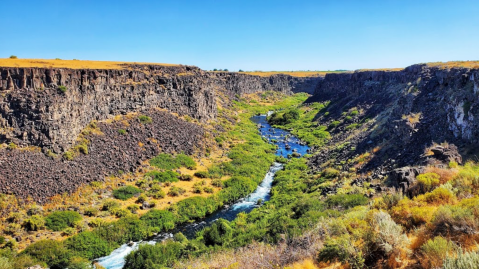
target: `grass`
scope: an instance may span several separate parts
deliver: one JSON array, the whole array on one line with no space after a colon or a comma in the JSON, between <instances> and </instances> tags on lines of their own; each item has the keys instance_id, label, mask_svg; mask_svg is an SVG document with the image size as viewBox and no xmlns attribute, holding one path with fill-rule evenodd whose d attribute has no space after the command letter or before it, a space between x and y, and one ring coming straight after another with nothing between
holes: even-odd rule
<instances>
[{"instance_id":1,"label":"grass","mask_svg":"<svg viewBox=\"0 0 479 269\"><path fill-rule=\"evenodd\" d=\"M128 68L128 65L150 65L173 66L177 66L177 64L155 63L122 62L120 61L101 61L79 60L72 60L50 59L26 59L8 58L0 59L0 67L22 67L27 68L27 67L50 68L58 68L81 69L124 69Z\"/></svg>"},{"instance_id":2,"label":"grass","mask_svg":"<svg viewBox=\"0 0 479 269\"><path fill-rule=\"evenodd\" d=\"M295 77L320 77L324 76L329 73L343 73L348 71L251 71L249 72L241 72L241 73L258 76L265 77L269 77L269 76L281 74L288 75Z\"/></svg>"}]
</instances>

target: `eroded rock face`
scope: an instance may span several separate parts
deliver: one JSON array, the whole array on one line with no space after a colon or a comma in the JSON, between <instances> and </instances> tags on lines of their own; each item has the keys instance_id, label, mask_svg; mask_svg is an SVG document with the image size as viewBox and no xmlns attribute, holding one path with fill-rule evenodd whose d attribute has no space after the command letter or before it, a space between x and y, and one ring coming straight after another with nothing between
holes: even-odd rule
<instances>
[{"instance_id":1,"label":"eroded rock face","mask_svg":"<svg viewBox=\"0 0 479 269\"><path fill-rule=\"evenodd\" d=\"M273 90L287 93L303 91L312 92L321 78L296 78L286 75L276 75L269 77L262 77L236 73L213 73L203 71L196 67L186 66L161 66L127 65L125 69L113 70L87 70L32 68L0 68L0 142L13 142L20 145L33 145L51 149L55 152L62 152L70 147L81 130L92 120L103 120L119 114L147 110L151 108L162 108L180 115L187 115L201 121L216 119L216 99L218 90L230 96ZM66 92L59 91L59 86L66 86Z\"/></svg>"},{"instance_id":2,"label":"eroded rock face","mask_svg":"<svg viewBox=\"0 0 479 269\"><path fill-rule=\"evenodd\" d=\"M319 124L328 126L332 120L340 118L342 113L354 107L361 111L361 115L331 131L332 137L330 143L350 143L345 147L334 153L338 160L347 160L365 152L370 152L377 146L374 156L359 172L364 173L377 170L388 171L400 167L421 164L423 155L426 149L435 143L447 142L458 147L459 156L445 156L446 159L460 160L462 156L472 156L477 153L479 141L479 93L477 89L479 74L479 69L459 68L446 69L439 67L432 67L425 65L414 65L400 71L358 71L350 73L327 74L322 82L318 84L314 95L310 101L322 101L331 100L328 110L329 117L318 116ZM328 156L321 153L312 158L311 164L316 167L328 160ZM361 131L354 135L355 130L346 130L346 125L357 122Z\"/></svg>"}]
</instances>

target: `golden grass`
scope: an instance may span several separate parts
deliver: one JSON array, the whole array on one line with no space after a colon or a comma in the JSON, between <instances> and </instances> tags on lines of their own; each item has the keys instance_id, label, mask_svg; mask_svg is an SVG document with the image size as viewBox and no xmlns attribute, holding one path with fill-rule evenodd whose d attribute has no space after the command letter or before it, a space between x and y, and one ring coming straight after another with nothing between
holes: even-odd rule
<instances>
[{"instance_id":1,"label":"golden grass","mask_svg":"<svg viewBox=\"0 0 479 269\"><path fill-rule=\"evenodd\" d=\"M427 66L434 67L439 67L444 69L453 68L479 68L479 61L451 61L447 62L434 62L426 63Z\"/></svg>"},{"instance_id":2,"label":"golden grass","mask_svg":"<svg viewBox=\"0 0 479 269\"><path fill-rule=\"evenodd\" d=\"M178 64L154 63L126 62L116 61L101 61L79 60L67 60L45 59L20 59L0 58L0 67L19 67L27 68L31 67L48 68L58 68L81 69L124 69L131 65L135 64L140 65L154 65L171 66L175 66Z\"/></svg>"},{"instance_id":3,"label":"golden grass","mask_svg":"<svg viewBox=\"0 0 479 269\"><path fill-rule=\"evenodd\" d=\"M342 73L347 71L252 71L250 72L240 72L246 74L259 76L264 77L268 77L274 75L282 74L289 75L295 77L319 77L324 76L329 73Z\"/></svg>"}]
</instances>

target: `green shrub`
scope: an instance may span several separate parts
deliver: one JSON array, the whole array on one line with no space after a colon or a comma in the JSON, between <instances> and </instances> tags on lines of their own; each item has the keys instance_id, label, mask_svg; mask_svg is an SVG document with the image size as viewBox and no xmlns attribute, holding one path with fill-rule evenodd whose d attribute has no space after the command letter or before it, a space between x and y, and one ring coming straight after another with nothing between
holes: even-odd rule
<instances>
[{"instance_id":1,"label":"green shrub","mask_svg":"<svg viewBox=\"0 0 479 269\"><path fill-rule=\"evenodd\" d=\"M115 208L117 208L121 205L118 202L112 199L107 199L103 202L102 206L102 210L105 211L109 211Z\"/></svg>"},{"instance_id":2,"label":"green shrub","mask_svg":"<svg viewBox=\"0 0 479 269\"><path fill-rule=\"evenodd\" d=\"M58 211L56 212L50 213L45 219L45 223L47 227L51 230L56 231L60 231L68 227L73 227L75 223L81 220L82 219L79 213L74 211Z\"/></svg>"},{"instance_id":3,"label":"green shrub","mask_svg":"<svg viewBox=\"0 0 479 269\"><path fill-rule=\"evenodd\" d=\"M130 211L126 209L120 208L115 208L109 211L110 213L118 218L122 218L128 216L130 213Z\"/></svg>"},{"instance_id":4,"label":"green shrub","mask_svg":"<svg viewBox=\"0 0 479 269\"><path fill-rule=\"evenodd\" d=\"M66 88L68 87L61 85L63 86L58 86L58 90L63 93L66 93L68 89Z\"/></svg>"},{"instance_id":5,"label":"green shrub","mask_svg":"<svg viewBox=\"0 0 479 269\"><path fill-rule=\"evenodd\" d=\"M223 181L220 179L213 179L211 184L216 187L218 187L222 188L224 185Z\"/></svg>"},{"instance_id":6,"label":"green shrub","mask_svg":"<svg viewBox=\"0 0 479 269\"><path fill-rule=\"evenodd\" d=\"M340 174L341 173L337 170L333 168L326 168L321 172L321 176L327 179L332 179L338 177Z\"/></svg>"},{"instance_id":7,"label":"green shrub","mask_svg":"<svg viewBox=\"0 0 479 269\"><path fill-rule=\"evenodd\" d=\"M70 238L65 241L65 246L69 249L87 259L92 260L104 256L109 255L113 249L108 242L101 238L93 232L87 232L83 232Z\"/></svg>"},{"instance_id":8,"label":"green shrub","mask_svg":"<svg viewBox=\"0 0 479 269\"><path fill-rule=\"evenodd\" d=\"M424 266L428 268L438 268L442 266L443 261L447 256L449 254L456 251L457 249L456 245L452 242L439 236L429 240L421 246L421 252L423 256L421 263Z\"/></svg>"},{"instance_id":9,"label":"green shrub","mask_svg":"<svg viewBox=\"0 0 479 269\"><path fill-rule=\"evenodd\" d=\"M76 234L77 230L76 229L71 227L69 227L65 228L62 232L62 235L68 236L72 236L72 235Z\"/></svg>"},{"instance_id":10,"label":"green shrub","mask_svg":"<svg viewBox=\"0 0 479 269\"><path fill-rule=\"evenodd\" d=\"M168 195L173 196L178 196L183 195L186 191L185 189L180 187L172 186L168 192Z\"/></svg>"},{"instance_id":11,"label":"green shrub","mask_svg":"<svg viewBox=\"0 0 479 269\"><path fill-rule=\"evenodd\" d=\"M153 185L147 193L147 196L157 199L160 199L165 197L166 196L165 192L164 192L159 184L155 184L157 185Z\"/></svg>"},{"instance_id":12,"label":"green shrub","mask_svg":"<svg viewBox=\"0 0 479 269\"><path fill-rule=\"evenodd\" d=\"M151 178L152 180L162 182L177 182L180 175L178 173L171 171L157 172L159 171L152 171L145 174L145 176L147 176Z\"/></svg>"},{"instance_id":13,"label":"green shrub","mask_svg":"<svg viewBox=\"0 0 479 269\"><path fill-rule=\"evenodd\" d=\"M118 132L120 135L126 135L127 131L124 129L119 129Z\"/></svg>"},{"instance_id":14,"label":"green shrub","mask_svg":"<svg viewBox=\"0 0 479 269\"><path fill-rule=\"evenodd\" d=\"M447 255L443 262L443 269L479 269L479 251L463 251L459 250L455 255Z\"/></svg>"},{"instance_id":15,"label":"green shrub","mask_svg":"<svg viewBox=\"0 0 479 269\"><path fill-rule=\"evenodd\" d=\"M72 257L70 260L68 267L68 269L93 269L93 267L90 261L89 260L82 257ZM95 268L100 269L98 266Z\"/></svg>"},{"instance_id":16,"label":"green shrub","mask_svg":"<svg viewBox=\"0 0 479 269\"><path fill-rule=\"evenodd\" d=\"M71 151L66 151L65 153L64 151L63 158L66 160L70 161L74 159L74 153Z\"/></svg>"},{"instance_id":17,"label":"green shrub","mask_svg":"<svg viewBox=\"0 0 479 269\"><path fill-rule=\"evenodd\" d=\"M183 251L184 247L181 243L170 241L171 242L162 243L154 245L144 244L140 244L138 251L133 252L127 255L126 258L125 268L132 269L148 269L165 268L172 267L177 259L183 255Z\"/></svg>"},{"instance_id":18,"label":"green shrub","mask_svg":"<svg viewBox=\"0 0 479 269\"><path fill-rule=\"evenodd\" d=\"M359 111L358 110L354 110L350 112L350 116L355 116L359 114Z\"/></svg>"},{"instance_id":19,"label":"green shrub","mask_svg":"<svg viewBox=\"0 0 479 269\"><path fill-rule=\"evenodd\" d=\"M215 190L211 187L206 186L203 188L206 193L213 193L214 191Z\"/></svg>"},{"instance_id":20,"label":"green shrub","mask_svg":"<svg viewBox=\"0 0 479 269\"><path fill-rule=\"evenodd\" d=\"M140 115L138 118L142 124L147 124L152 123L152 119L148 116L144 115Z\"/></svg>"},{"instance_id":21,"label":"green shrub","mask_svg":"<svg viewBox=\"0 0 479 269\"><path fill-rule=\"evenodd\" d=\"M403 231L402 226L396 224L389 214L384 211L373 212L368 219L369 226L368 241L366 242L369 246L371 253L377 250L381 250L387 257L402 257L401 252L405 250L406 254L408 250L409 240L407 236Z\"/></svg>"},{"instance_id":22,"label":"green shrub","mask_svg":"<svg viewBox=\"0 0 479 269\"><path fill-rule=\"evenodd\" d=\"M476 233L477 228L478 224L476 219L472 211L467 208L463 208L459 206L454 206L446 205L438 208L434 214L431 227L434 234L439 235L447 235L457 233L457 231L467 234L472 234Z\"/></svg>"},{"instance_id":23,"label":"green shrub","mask_svg":"<svg viewBox=\"0 0 479 269\"><path fill-rule=\"evenodd\" d=\"M29 231L36 231L44 228L45 226L45 221L43 217L39 215L32 215L31 217L24 221L23 226Z\"/></svg>"},{"instance_id":24,"label":"green shrub","mask_svg":"<svg viewBox=\"0 0 479 269\"><path fill-rule=\"evenodd\" d=\"M130 206L129 204L127 208L131 213L136 214L140 208L139 206L135 204L131 204Z\"/></svg>"},{"instance_id":25,"label":"green shrub","mask_svg":"<svg viewBox=\"0 0 479 269\"><path fill-rule=\"evenodd\" d=\"M141 190L133 186L123 186L113 191L113 196L117 199L123 200L127 200L131 198L137 194L141 193Z\"/></svg>"},{"instance_id":26,"label":"green shrub","mask_svg":"<svg viewBox=\"0 0 479 269\"><path fill-rule=\"evenodd\" d=\"M8 58L13 59L18 59L18 57L14 55L12 55Z\"/></svg>"},{"instance_id":27,"label":"green shrub","mask_svg":"<svg viewBox=\"0 0 479 269\"><path fill-rule=\"evenodd\" d=\"M366 205L368 202L368 198L361 194L336 194L338 195L333 195L328 197L325 202L326 204L329 208L333 208L340 207L344 209L348 209L357 206L362 205Z\"/></svg>"},{"instance_id":28,"label":"green shrub","mask_svg":"<svg viewBox=\"0 0 479 269\"><path fill-rule=\"evenodd\" d=\"M196 162L190 157L184 154L179 154L175 156L175 160L180 167L182 166L187 168L188 169L192 170L196 169Z\"/></svg>"},{"instance_id":29,"label":"green shrub","mask_svg":"<svg viewBox=\"0 0 479 269\"><path fill-rule=\"evenodd\" d=\"M354 123L349 125L346 127L346 130L350 130L355 129L360 126L359 125L358 123Z\"/></svg>"},{"instance_id":30,"label":"green shrub","mask_svg":"<svg viewBox=\"0 0 479 269\"><path fill-rule=\"evenodd\" d=\"M13 150L17 148L18 147L15 143L11 142L8 144L8 149Z\"/></svg>"},{"instance_id":31,"label":"green shrub","mask_svg":"<svg viewBox=\"0 0 479 269\"><path fill-rule=\"evenodd\" d=\"M329 124L328 129L333 129L340 125L341 122L339 121L333 121L333 122Z\"/></svg>"},{"instance_id":32,"label":"green shrub","mask_svg":"<svg viewBox=\"0 0 479 269\"><path fill-rule=\"evenodd\" d=\"M98 208L94 207L88 207L84 209L84 215L92 217L95 216L97 216L99 212Z\"/></svg>"},{"instance_id":33,"label":"green shrub","mask_svg":"<svg viewBox=\"0 0 479 269\"><path fill-rule=\"evenodd\" d=\"M164 210L162 210L152 209L145 214L140 218L145 224L151 227L155 227L159 228L160 231L164 231L173 229L175 226L175 216L171 212Z\"/></svg>"},{"instance_id":34,"label":"green shrub","mask_svg":"<svg viewBox=\"0 0 479 269\"><path fill-rule=\"evenodd\" d=\"M226 245L231 241L233 234L233 228L231 228L230 223L226 220L220 218L216 221L210 227L205 229L203 235L204 241L206 245L222 245L220 246Z\"/></svg>"},{"instance_id":35,"label":"green shrub","mask_svg":"<svg viewBox=\"0 0 479 269\"><path fill-rule=\"evenodd\" d=\"M210 177L207 171L197 171L199 172L195 172L194 175L195 176L199 178L208 178Z\"/></svg>"},{"instance_id":36,"label":"green shrub","mask_svg":"<svg viewBox=\"0 0 479 269\"><path fill-rule=\"evenodd\" d=\"M179 176L179 180L184 181L191 181L193 180L193 176L184 174L183 174Z\"/></svg>"},{"instance_id":37,"label":"green shrub","mask_svg":"<svg viewBox=\"0 0 479 269\"><path fill-rule=\"evenodd\" d=\"M41 240L28 246L22 253L30 256L36 260L42 262L46 263L51 269L63 269L68 267L69 261L71 257L70 252L66 249L61 241L51 240Z\"/></svg>"},{"instance_id":38,"label":"green shrub","mask_svg":"<svg viewBox=\"0 0 479 269\"><path fill-rule=\"evenodd\" d=\"M104 224L106 222L102 219L100 218L96 218L94 219L93 219L87 224L91 227L98 227Z\"/></svg>"},{"instance_id":39,"label":"green shrub","mask_svg":"<svg viewBox=\"0 0 479 269\"><path fill-rule=\"evenodd\" d=\"M353 243L351 242L349 238L343 236L335 239L331 239L326 242L321 250L318 254L317 258L319 262L335 262L348 263L353 269L360 268L364 268L364 264L365 260L361 251L355 248Z\"/></svg>"}]
</instances>

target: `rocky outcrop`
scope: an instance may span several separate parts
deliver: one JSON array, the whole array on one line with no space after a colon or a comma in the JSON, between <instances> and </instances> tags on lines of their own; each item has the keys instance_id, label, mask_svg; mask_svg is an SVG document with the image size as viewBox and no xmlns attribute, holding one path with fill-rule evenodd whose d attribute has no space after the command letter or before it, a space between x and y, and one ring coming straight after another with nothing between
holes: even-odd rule
<instances>
[{"instance_id":1,"label":"rocky outcrop","mask_svg":"<svg viewBox=\"0 0 479 269\"><path fill-rule=\"evenodd\" d=\"M84 137L90 141L88 145L88 154L79 153L72 161L67 161L60 156L56 157L47 157L44 153L37 151L0 149L0 193L14 194L20 197L25 198L29 196L39 203L47 202L49 197L66 192L73 192L83 184L95 181L103 181L106 176L126 172L133 172L145 161L155 156L161 152L194 154L195 150L204 148L204 130L196 124L187 122L163 111L150 110L143 113L151 117L152 123L142 124L136 116L129 120L116 121L112 123L97 123L102 134L96 134L90 133ZM125 130L123 134L119 132L120 129Z\"/></svg>"},{"instance_id":2,"label":"rocky outcrop","mask_svg":"<svg viewBox=\"0 0 479 269\"><path fill-rule=\"evenodd\" d=\"M328 125L334 120L341 120L341 125L331 130L332 138L329 145L347 145L327 156L335 156L338 161L349 159L377 147L373 157L360 172L365 172L378 169L390 171L394 168L419 164L426 149L434 143L448 142L457 146L461 155L468 157L477 153L477 146L479 142L479 82L479 69L434 67L423 64L411 66L399 71L359 71L347 73L327 74L322 82L317 86L314 96L308 101L332 101L328 107L329 117L318 115L318 120L321 125ZM350 121L346 120L343 112L347 112L354 107L361 113ZM327 161L321 153L312 159L313 166L317 166ZM357 128L347 129L348 124L357 123Z\"/></svg>"},{"instance_id":3,"label":"rocky outcrop","mask_svg":"<svg viewBox=\"0 0 479 269\"><path fill-rule=\"evenodd\" d=\"M92 120L103 120L116 115L159 107L181 115L188 115L193 118L203 121L215 119L217 91L224 91L230 96L271 90L288 93L302 91L312 91L321 78L296 78L286 75L275 75L268 78L237 73L215 73L203 71L196 67L181 66L127 65L124 69L100 70L59 69L41 68L0 68L0 142L12 142L22 145L33 145L59 152L67 151L81 130Z\"/></svg>"}]
</instances>

